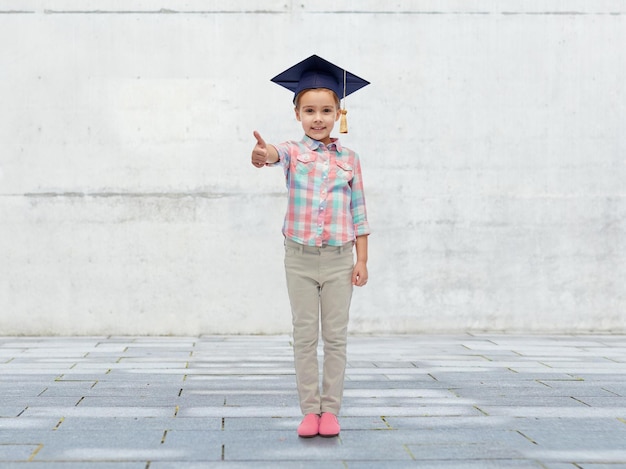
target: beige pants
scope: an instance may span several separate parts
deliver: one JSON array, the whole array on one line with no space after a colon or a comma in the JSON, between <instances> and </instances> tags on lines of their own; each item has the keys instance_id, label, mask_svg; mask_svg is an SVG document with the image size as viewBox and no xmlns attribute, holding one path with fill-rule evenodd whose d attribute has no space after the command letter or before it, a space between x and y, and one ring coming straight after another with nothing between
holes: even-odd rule
<instances>
[{"instance_id":1,"label":"beige pants","mask_svg":"<svg viewBox=\"0 0 626 469\"><path fill-rule=\"evenodd\" d=\"M285 244L285 268L292 315L296 380L302 414L329 412L338 415L340 408L343 394L346 359L347 331L350 305L352 293L353 243L342 246L307 247L286 239ZM320 395L318 360L317 352L320 324L323 342L323 369L322 390Z\"/></svg>"}]
</instances>

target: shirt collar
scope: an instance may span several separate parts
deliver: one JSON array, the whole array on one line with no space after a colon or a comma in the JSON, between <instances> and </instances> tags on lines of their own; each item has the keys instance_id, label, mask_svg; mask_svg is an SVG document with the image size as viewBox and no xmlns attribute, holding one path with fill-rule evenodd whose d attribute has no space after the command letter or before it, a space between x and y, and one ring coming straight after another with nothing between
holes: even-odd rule
<instances>
[{"instance_id":1,"label":"shirt collar","mask_svg":"<svg viewBox=\"0 0 626 469\"><path fill-rule=\"evenodd\" d=\"M315 140L306 135L305 134L301 141L306 145L312 150L316 150L323 146L322 142ZM338 138L332 138L331 143L327 146L330 150L334 148L338 153L342 151L341 145Z\"/></svg>"}]
</instances>

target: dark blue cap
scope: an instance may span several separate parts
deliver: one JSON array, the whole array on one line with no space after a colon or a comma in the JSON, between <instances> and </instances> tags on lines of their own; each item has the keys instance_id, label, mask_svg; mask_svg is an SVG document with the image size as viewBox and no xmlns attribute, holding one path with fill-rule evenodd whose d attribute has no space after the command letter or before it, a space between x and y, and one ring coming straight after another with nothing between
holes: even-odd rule
<instances>
[{"instance_id":1,"label":"dark blue cap","mask_svg":"<svg viewBox=\"0 0 626 469\"><path fill-rule=\"evenodd\" d=\"M294 92L294 101L300 92L309 89L325 88L333 91L339 99L341 99L371 83L339 67L316 55L313 55L293 66L271 79L271 81L280 85Z\"/></svg>"}]
</instances>

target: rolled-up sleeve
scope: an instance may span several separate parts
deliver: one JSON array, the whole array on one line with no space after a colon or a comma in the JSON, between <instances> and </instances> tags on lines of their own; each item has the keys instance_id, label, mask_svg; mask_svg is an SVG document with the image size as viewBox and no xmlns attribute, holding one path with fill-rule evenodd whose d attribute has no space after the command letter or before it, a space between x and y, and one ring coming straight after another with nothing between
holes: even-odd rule
<instances>
[{"instance_id":1,"label":"rolled-up sleeve","mask_svg":"<svg viewBox=\"0 0 626 469\"><path fill-rule=\"evenodd\" d=\"M364 190L360 162L358 155L355 155L353 177L352 181L351 202L351 209L354 228L355 237L367 235L371 233L370 227L367 218L367 214Z\"/></svg>"}]
</instances>

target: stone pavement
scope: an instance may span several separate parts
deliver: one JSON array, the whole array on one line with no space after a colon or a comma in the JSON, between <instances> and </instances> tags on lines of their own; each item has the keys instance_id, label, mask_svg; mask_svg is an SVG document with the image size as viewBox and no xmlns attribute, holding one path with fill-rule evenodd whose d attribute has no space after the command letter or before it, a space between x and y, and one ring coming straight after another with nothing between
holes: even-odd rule
<instances>
[{"instance_id":1,"label":"stone pavement","mask_svg":"<svg viewBox=\"0 0 626 469\"><path fill-rule=\"evenodd\" d=\"M0 468L184 469L213 467L322 468L502 468L587 469L626 468L626 336L522 336L487 334L356 337L349 338L349 358L340 438L298 439L295 431L301 417L296 396L289 336L115 337L62 338L0 337Z\"/></svg>"}]
</instances>

